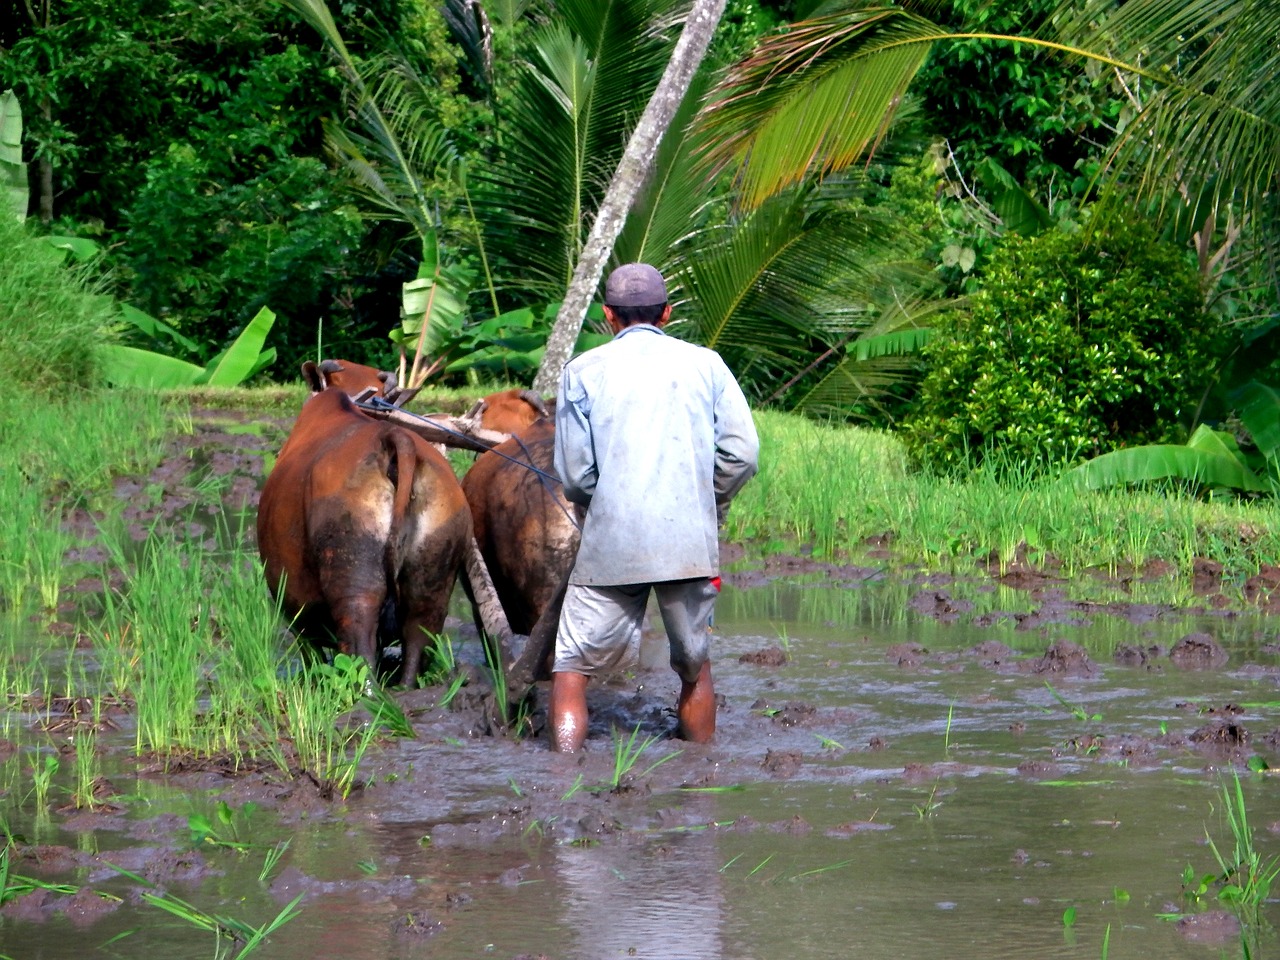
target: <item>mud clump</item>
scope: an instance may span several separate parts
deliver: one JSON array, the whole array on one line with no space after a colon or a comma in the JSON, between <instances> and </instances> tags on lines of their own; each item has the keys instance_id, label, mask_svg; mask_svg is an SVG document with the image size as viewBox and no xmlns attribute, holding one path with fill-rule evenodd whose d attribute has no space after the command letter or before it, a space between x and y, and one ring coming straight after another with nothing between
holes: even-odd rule
<instances>
[{"instance_id":1,"label":"mud clump","mask_svg":"<svg viewBox=\"0 0 1280 960\"><path fill-rule=\"evenodd\" d=\"M1159 669L1159 665L1156 662L1163 653L1162 649L1158 644L1145 647L1130 644L1121 644L1116 650L1113 656L1113 661L1120 666L1146 669L1150 670Z\"/></svg>"},{"instance_id":2,"label":"mud clump","mask_svg":"<svg viewBox=\"0 0 1280 960\"><path fill-rule=\"evenodd\" d=\"M1097 674L1098 669L1082 646L1071 641L1060 640L1053 643L1039 659L1030 662L1028 672L1038 675L1053 675L1073 677L1091 677Z\"/></svg>"},{"instance_id":3,"label":"mud clump","mask_svg":"<svg viewBox=\"0 0 1280 960\"><path fill-rule=\"evenodd\" d=\"M444 930L444 923L433 919L426 911L410 911L397 919L393 924L393 931L397 936L415 940L425 940Z\"/></svg>"},{"instance_id":4,"label":"mud clump","mask_svg":"<svg viewBox=\"0 0 1280 960\"><path fill-rule=\"evenodd\" d=\"M885 658L901 667L915 667L920 665L928 654L927 649L918 643L901 643L891 645L885 652Z\"/></svg>"},{"instance_id":5,"label":"mud clump","mask_svg":"<svg viewBox=\"0 0 1280 960\"><path fill-rule=\"evenodd\" d=\"M772 776L782 779L790 779L798 773L803 763L803 755L797 751L777 751L770 749L761 764L762 769Z\"/></svg>"},{"instance_id":6,"label":"mud clump","mask_svg":"<svg viewBox=\"0 0 1280 960\"><path fill-rule=\"evenodd\" d=\"M953 621L959 619L961 614L970 612L974 606L972 601L952 598L945 590L924 590L914 595L907 604L910 609L922 615L941 621Z\"/></svg>"},{"instance_id":7,"label":"mud clump","mask_svg":"<svg viewBox=\"0 0 1280 960\"><path fill-rule=\"evenodd\" d=\"M1225 718L1218 717L1195 731L1189 737L1190 742L1200 748L1229 754L1244 750L1248 745L1251 738L1247 729L1241 725Z\"/></svg>"},{"instance_id":8,"label":"mud clump","mask_svg":"<svg viewBox=\"0 0 1280 960\"><path fill-rule=\"evenodd\" d=\"M1182 669L1195 670L1216 669L1222 667L1228 661L1228 654L1212 636L1206 633L1189 633L1173 645L1169 653L1169 658L1172 663Z\"/></svg>"},{"instance_id":9,"label":"mud clump","mask_svg":"<svg viewBox=\"0 0 1280 960\"><path fill-rule=\"evenodd\" d=\"M1189 942L1213 945L1225 945L1238 939L1241 933L1240 922L1236 916L1226 910L1216 910L1198 914L1193 914L1182 917L1176 923L1176 930Z\"/></svg>"},{"instance_id":10,"label":"mud clump","mask_svg":"<svg viewBox=\"0 0 1280 960\"><path fill-rule=\"evenodd\" d=\"M743 654L738 658L738 662L748 664L767 667L779 667L785 665L789 660L787 653L778 646L770 646L757 651Z\"/></svg>"},{"instance_id":11,"label":"mud clump","mask_svg":"<svg viewBox=\"0 0 1280 960\"><path fill-rule=\"evenodd\" d=\"M1197 595L1205 595L1217 593L1220 589L1223 571L1223 567L1221 563L1202 557L1196 557L1193 561L1193 592Z\"/></svg>"},{"instance_id":12,"label":"mud clump","mask_svg":"<svg viewBox=\"0 0 1280 960\"><path fill-rule=\"evenodd\" d=\"M1001 642L993 640L986 640L970 649L969 653L988 669L998 669L1007 665L1016 660L1015 651L1007 645Z\"/></svg>"}]
</instances>

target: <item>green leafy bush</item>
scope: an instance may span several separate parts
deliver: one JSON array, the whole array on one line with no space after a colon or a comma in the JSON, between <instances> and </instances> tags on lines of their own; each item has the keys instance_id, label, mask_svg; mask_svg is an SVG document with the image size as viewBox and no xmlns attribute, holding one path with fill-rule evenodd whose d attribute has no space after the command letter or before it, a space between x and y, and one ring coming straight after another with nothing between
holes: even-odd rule
<instances>
[{"instance_id":1,"label":"green leafy bush","mask_svg":"<svg viewBox=\"0 0 1280 960\"><path fill-rule=\"evenodd\" d=\"M1159 241L1146 224L1116 222L1087 235L1049 232L1029 240L1011 236L996 252L968 313L955 313L940 322L925 355L930 364L915 412L906 421L906 441L917 459L939 468L975 461L994 448L1010 460L1064 462L1128 445L1180 439L1211 369L1212 322L1203 310L1199 278L1180 251Z\"/></svg>"},{"instance_id":2,"label":"green leafy bush","mask_svg":"<svg viewBox=\"0 0 1280 960\"><path fill-rule=\"evenodd\" d=\"M110 339L110 327L118 318L115 302L92 289L84 267L64 266L65 251L58 250L45 239L31 235L26 227L6 211L0 217L0 388L24 391L63 392L70 386L89 386L97 380L99 347Z\"/></svg>"}]
</instances>

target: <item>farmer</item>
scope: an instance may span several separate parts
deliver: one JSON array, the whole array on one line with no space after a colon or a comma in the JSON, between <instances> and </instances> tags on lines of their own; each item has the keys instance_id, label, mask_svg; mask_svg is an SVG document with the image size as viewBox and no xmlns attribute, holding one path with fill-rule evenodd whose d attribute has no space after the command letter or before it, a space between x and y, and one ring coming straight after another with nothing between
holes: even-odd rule
<instances>
[{"instance_id":1,"label":"farmer","mask_svg":"<svg viewBox=\"0 0 1280 960\"><path fill-rule=\"evenodd\" d=\"M680 675L681 689L676 707L679 736L703 744L714 737L716 709L709 657L709 623L719 588L717 527L730 501L757 469L758 440L746 397L716 352L665 335L671 312L662 275L649 264L633 263L616 268L606 280L604 312L615 338L568 363L563 373L557 402L555 460L567 499L587 508L579 548L560 619L554 659L549 718L553 748L572 753L583 744L587 731L586 688L590 677L610 672L637 653L648 596L654 590L668 637L671 667Z\"/></svg>"}]
</instances>

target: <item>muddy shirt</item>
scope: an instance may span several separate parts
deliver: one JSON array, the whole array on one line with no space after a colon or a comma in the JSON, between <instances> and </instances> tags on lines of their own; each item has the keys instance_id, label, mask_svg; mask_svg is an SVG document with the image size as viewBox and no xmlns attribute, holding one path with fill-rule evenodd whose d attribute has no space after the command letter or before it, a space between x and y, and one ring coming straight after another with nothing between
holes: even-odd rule
<instances>
[{"instance_id":1,"label":"muddy shirt","mask_svg":"<svg viewBox=\"0 0 1280 960\"><path fill-rule=\"evenodd\" d=\"M758 439L746 398L721 358L713 351L668 336L655 326L637 323L618 333L612 341L569 362L562 375L556 414L555 463L569 500L588 506L571 583L608 586L715 576L718 572L717 505L727 504L757 469Z\"/></svg>"}]
</instances>

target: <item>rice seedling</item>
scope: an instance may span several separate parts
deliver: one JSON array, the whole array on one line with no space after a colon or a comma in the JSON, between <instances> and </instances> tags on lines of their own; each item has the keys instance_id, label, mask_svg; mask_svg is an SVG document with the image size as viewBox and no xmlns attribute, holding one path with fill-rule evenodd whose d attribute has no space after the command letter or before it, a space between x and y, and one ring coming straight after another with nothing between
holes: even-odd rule
<instances>
[{"instance_id":1,"label":"rice seedling","mask_svg":"<svg viewBox=\"0 0 1280 960\"><path fill-rule=\"evenodd\" d=\"M1255 845L1253 829L1249 822L1242 785L1238 775L1233 774L1233 781L1222 783L1220 789L1222 811L1231 839L1230 847L1220 846L1206 830L1206 840L1220 870L1214 881L1218 886L1218 899L1231 907L1237 913L1245 929L1258 929L1262 919L1262 908L1270 894L1273 881L1280 875L1280 856L1264 857Z\"/></svg>"},{"instance_id":2,"label":"rice seedling","mask_svg":"<svg viewBox=\"0 0 1280 960\"><path fill-rule=\"evenodd\" d=\"M1077 720L1083 723L1094 722L1099 722L1103 719L1100 713L1090 714L1083 706L1068 701L1050 682L1045 681L1044 685L1054 699ZM1051 709L1041 707L1043 713L1052 713Z\"/></svg>"},{"instance_id":3,"label":"rice seedling","mask_svg":"<svg viewBox=\"0 0 1280 960\"><path fill-rule=\"evenodd\" d=\"M30 795L34 795L36 808L47 811L52 783L54 777L60 768L60 762L55 754L44 754L40 760L34 752L31 756L30 770L32 782L32 790Z\"/></svg>"},{"instance_id":4,"label":"rice seedling","mask_svg":"<svg viewBox=\"0 0 1280 960\"><path fill-rule=\"evenodd\" d=\"M563 802L570 799L583 788L584 783L584 779L583 775L579 774L569 789L559 798Z\"/></svg>"},{"instance_id":5,"label":"rice seedling","mask_svg":"<svg viewBox=\"0 0 1280 960\"><path fill-rule=\"evenodd\" d=\"M240 960L250 955L273 933L301 914L297 907L305 894L300 894L287 904L276 916L258 927L237 918L207 912L172 894L164 891L143 877L105 860L104 865L154 892L147 892L140 895L143 901L172 915L198 929L213 933L215 942L215 958L229 957L236 944L240 945L235 957Z\"/></svg>"},{"instance_id":6,"label":"rice seedling","mask_svg":"<svg viewBox=\"0 0 1280 960\"><path fill-rule=\"evenodd\" d=\"M101 776L101 760L97 751L97 737L91 726L90 728L76 728L73 739L75 760L74 769L74 786L72 792L72 802L76 809L88 809L98 805L95 793Z\"/></svg>"},{"instance_id":7,"label":"rice seedling","mask_svg":"<svg viewBox=\"0 0 1280 960\"><path fill-rule=\"evenodd\" d=\"M42 889L65 895L74 895L80 888L69 884L53 883L12 873L10 864L11 852L13 848L12 837L7 837L5 845L0 850L0 906L38 889Z\"/></svg>"},{"instance_id":8,"label":"rice seedling","mask_svg":"<svg viewBox=\"0 0 1280 960\"><path fill-rule=\"evenodd\" d=\"M293 748L298 768L315 783L324 797L340 796L345 801L354 787L358 765L378 732L379 724L372 722L338 725L338 716L351 708L349 702L344 705L342 688L335 689L334 675L313 669L304 674L300 681L289 685L283 693L287 732Z\"/></svg>"},{"instance_id":9,"label":"rice seedling","mask_svg":"<svg viewBox=\"0 0 1280 960\"><path fill-rule=\"evenodd\" d=\"M612 731L614 762L612 775L606 786L615 791L621 788L624 778L630 776L641 756L649 747L659 741L657 736L649 736L637 744L640 728L637 724L626 739L615 727ZM639 773L634 775L631 779L642 779L662 764L679 756L683 751L677 750L663 756Z\"/></svg>"},{"instance_id":10,"label":"rice seedling","mask_svg":"<svg viewBox=\"0 0 1280 960\"><path fill-rule=\"evenodd\" d=\"M238 819L248 820L252 813L256 808L256 804L247 801L241 808L237 819L237 812L225 801L219 800L215 807L214 816L220 827L215 827L213 821L205 814L193 813L188 815L188 828L192 845L197 848L205 845L233 849L244 853L254 845L241 840Z\"/></svg>"},{"instance_id":11,"label":"rice seedling","mask_svg":"<svg viewBox=\"0 0 1280 960\"><path fill-rule=\"evenodd\" d=\"M291 843L291 838L277 843L268 850L264 858L264 862L258 876L259 882L265 883L288 849Z\"/></svg>"},{"instance_id":12,"label":"rice seedling","mask_svg":"<svg viewBox=\"0 0 1280 960\"><path fill-rule=\"evenodd\" d=\"M796 542L813 544L817 554L856 549L865 538L893 531L895 551L905 559L945 567L996 552L999 563L1006 566L1022 549L1029 560L1052 552L1068 575L1096 566L1116 570L1160 557L1188 570L1192 556L1205 556L1225 564L1229 575L1250 572L1280 552L1280 504L1271 499L1246 502L1222 499L1205 502L1176 489L1086 491L1060 482L1052 471L1036 473L1018 464L991 460L962 476L938 476L910 469L900 444L888 434L854 428L827 426L768 411L755 413L766 467L736 500L728 521L729 536L773 543L777 549ZM840 485L825 482L831 475L842 477Z\"/></svg>"},{"instance_id":13,"label":"rice seedling","mask_svg":"<svg viewBox=\"0 0 1280 960\"><path fill-rule=\"evenodd\" d=\"M931 786L930 792L922 804L913 804L913 809L919 819L926 819L932 817L941 808L942 803L936 800L937 792L939 788L939 781L935 780Z\"/></svg>"}]
</instances>

